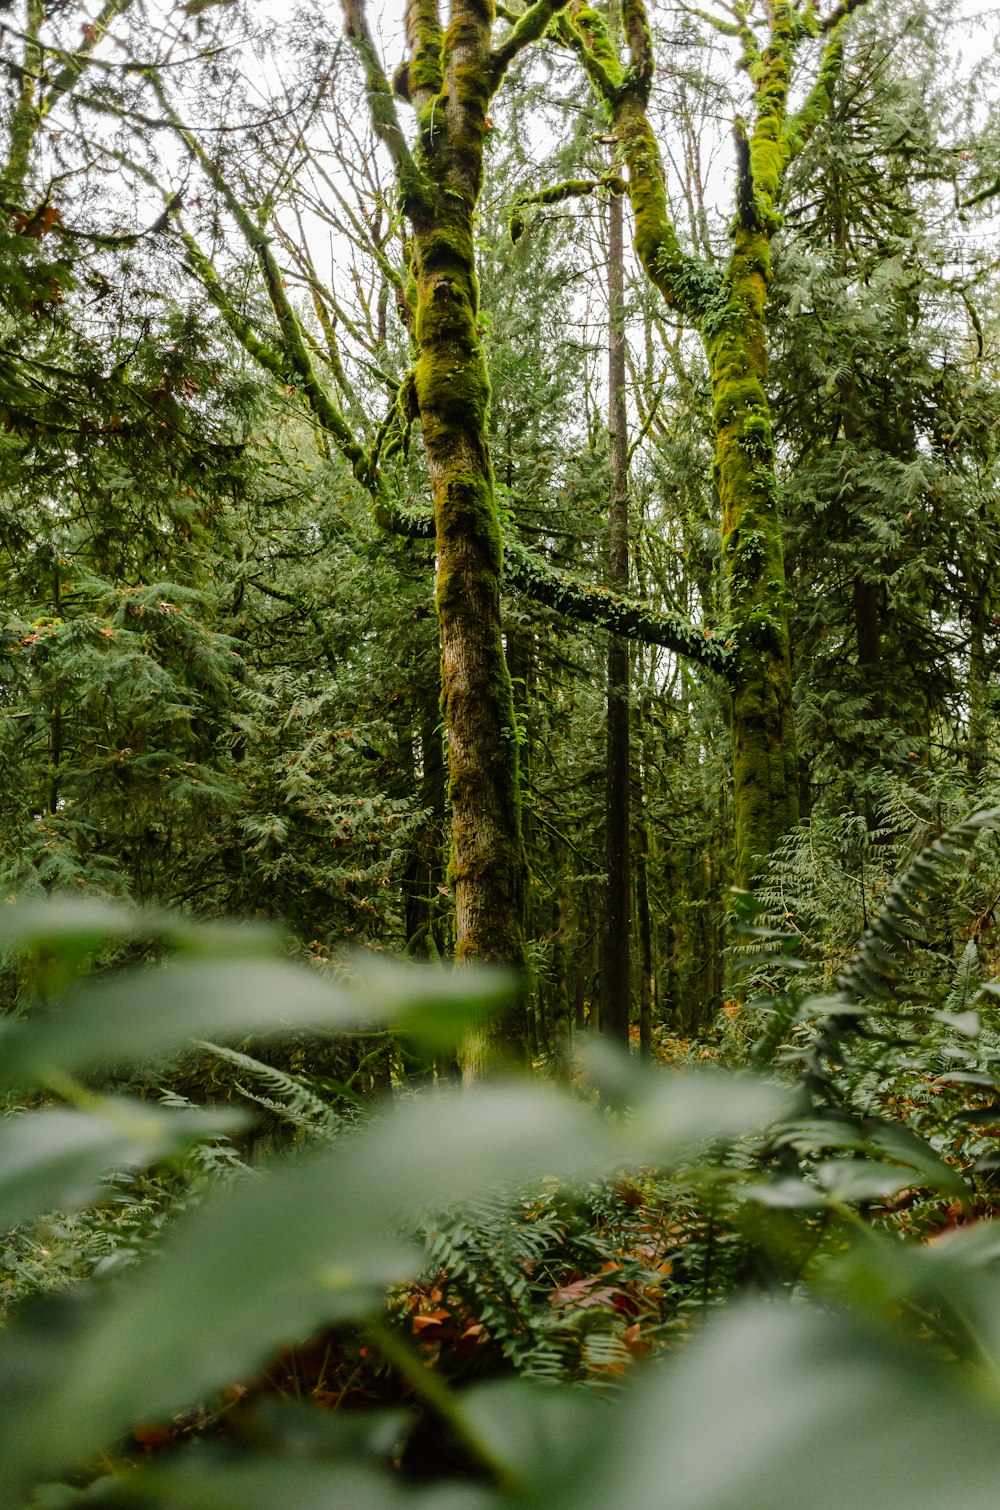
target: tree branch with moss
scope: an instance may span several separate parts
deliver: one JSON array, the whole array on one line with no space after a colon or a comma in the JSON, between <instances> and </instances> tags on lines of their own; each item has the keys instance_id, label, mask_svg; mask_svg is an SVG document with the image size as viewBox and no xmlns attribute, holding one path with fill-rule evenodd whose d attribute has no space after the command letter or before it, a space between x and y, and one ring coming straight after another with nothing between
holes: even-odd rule
<instances>
[{"instance_id":1,"label":"tree branch with moss","mask_svg":"<svg viewBox=\"0 0 1000 1510\"><path fill-rule=\"evenodd\" d=\"M347 36L352 43L364 69L370 116L373 130L388 152L394 166L404 204L422 202L429 192L429 185L414 159L400 122L392 90L380 60L368 24L363 0L343 0Z\"/></svg>"},{"instance_id":2,"label":"tree branch with moss","mask_svg":"<svg viewBox=\"0 0 1000 1510\"><path fill-rule=\"evenodd\" d=\"M526 229L523 211L530 206L551 206L576 198L586 197L603 188L612 194L621 195L627 193L627 184L613 169L597 178L564 180L535 192L518 196L514 203L509 224L509 232L512 243L517 243Z\"/></svg>"},{"instance_id":3,"label":"tree branch with moss","mask_svg":"<svg viewBox=\"0 0 1000 1510\"><path fill-rule=\"evenodd\" d=\"M536 0L516 20L507 36L494 50L492 55L493 89L497 88L504 74L516 56L526 47L542 38L559 12L565 8L568 0Z\"/></svg>"}]
</instances>

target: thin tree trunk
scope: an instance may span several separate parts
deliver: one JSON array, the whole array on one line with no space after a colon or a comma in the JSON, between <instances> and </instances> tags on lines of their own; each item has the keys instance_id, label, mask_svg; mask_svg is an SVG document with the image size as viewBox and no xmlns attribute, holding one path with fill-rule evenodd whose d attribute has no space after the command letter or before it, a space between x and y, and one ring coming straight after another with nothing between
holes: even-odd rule
<instances>
[{"instance_id":1,"label":"thin tree trunk","mask_svg":"<svg viewBox=\"0 0 1000 1510\"><path fill-rule=\"evenodd\" d=\"M601 1032L625 1046L629 1040L630 992L630 931L631 903L629 837L629 646L624 637L610 637L607 668L607 750L605 816L607 887L602 932L601 965ZM609 364L609 427L611 434L611 494L609 516L609 586L624 590L628 584L629 562L628 513L628 450L626 396L626 359L624 317L624 236L622 199L612 194L609 209L608 282Z\"/></svg>"},{"instance_id":2,"label":"thin tree trunk","mask_svg":"<svg viewBox=\"0 0 1000 1510\"><path fill-rule=\"evenodd\" d=\"M971 609L971 626L967 690L968 714L966 749L966 766L969 779L975 784L981 781L987 764L988 748L989 711L988 707L989 665L985 643L985 631L990 606L982 590L973 599Z\"/></svg>"},{"instance_id":3,"label":"thin tree trunk","mask_svg":"<svg viewBox=\"0 0 1000 1510\"><path fill-rule=\"evenodd\" d=\"M653 960L651 919L648 895L647 865L648 857L648 835L643 798L640 785L639 802L639 813L636 824L636 904L639 958L640 1055L651 1058L652 1048L653 998Z\"/></svg>"}]
</instances>

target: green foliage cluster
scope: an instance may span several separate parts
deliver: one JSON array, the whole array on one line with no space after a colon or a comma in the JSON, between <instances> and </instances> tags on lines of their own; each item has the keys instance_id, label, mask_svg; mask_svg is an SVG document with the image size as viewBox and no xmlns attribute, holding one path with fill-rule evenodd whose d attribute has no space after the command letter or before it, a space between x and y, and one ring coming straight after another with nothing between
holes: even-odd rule
<instances>
[{"instance_id":1,"label":"green foliage cluster","mask_svg":"<svg viewBox=\"0 0 1000 1510\"><path fill-rule=\"evenodd\" d=\"M54 1226L46 1208L77 1212L147 1188L142 1170L180 1163L200 1143L225 1175L171 1176L181 1198L146 1232L138 1262L99 1265L88 1284L12 1306L0 1343L5 1451L0 1476L9 1505L157 1505L220 1510L246 1502L454 1505L596 1505L623 1487L643 1504L666 1477L685 1506L854 1503L931 1504L947 1489L958 1450L971 1503L987 1505L994 1481L996 1238L992 1222L961 1223L988 1207L993 1165L976 1158L977 1130L996 1109L965 1117L972 1136L940 1151L905 1118L886 1120L844 1066L848 1041L876 1043L886 1065L904 1069L909 1049L887 968L910 955L925 902L977 841L988 815L950 832L899 880L834 998L804 1003L811 1073L657 1072L600 1053L576 1091L515 1081L404 1094L358 1118L332 1115L301 1079L273 1072L242 1051L219 1051L268 1087L265 1105L285 1106L305 1141L248 1167L217 1152L246 1131L247 1112L123 1096L108 1075L183 1049L192 1033L263 1042L281 1002L281 1032L354 1031L390 1022L426 1054L457 1038L508 989L506 980L357 959L347 972L283 962L266 935L101 907L42 904L8 907L3 942L48 989L47 1005L3 1023L3 1083L21 1106L0 1128L0 1224L36 1239ZM323 1413L321 1395L282 1404L239 1386L284 1347L319 1333L349 1353L356 1332L401 1384L403 1411ZM1000 1042L966 1020L973 1001L988 1025L991 1008L966 957L954 993L936 1016L968 1041L978 1069L951 1073L967 1102L994 1095ZM168 951L158 965L87 979L95 952L143 937ZM915 1498L909 1468L918 1433L923 1485ZM464 1309L465 1339L441 1335ZM566 1391L571 1380L590 1379L597 1391ZM948 1235L931 1245L919 1240L936 1225ZM431 1464L451 1477L420 1483Z\"/></svg>"},{"instance_id":2,"label":"green foliage cluster","mask_svg":"<svg viewBox=\"0 0 1000 1510\"><path fill-rule=\"evenodd\" d=\"M0 1499L26 1509L371 1505L594 1507L617 1503L760 1507L943 1503L995 1501L998 1055L993 924L1000 879L993 840L956 821L994 799L997 623L996 277L989 253L968 265L943 234L942 200L990 191L995 130L973 151L938 64L946 12L852 17L848 47L827 58L823 123L798 116L779 216L761 203L747 265L760 324L752 380L734 371L717 418L741 418L733 455L782 525L788 595L761 605L730 645L728 593L758 580L779 544L751 519L722 538L707 362L636 268L628 269L632 578L626 603L607 611L609 455L605 375L607 194L620 189L618 148L558 47L516 59L483 141L485 181L474 224L461 212L469 340L488 360L489 447L506 544L502 627L517 741L526 850L529 1050L560 1083L453 1083L491 987L441 971L401 973L382 956L341 968L343 941L438 960L455 945L428 471L414 433L411 248L377 150L356 133L363 90L335 41L298 15L287 33L304 89L278 87L266 119L239 78L241 7L181 6L174 17L197 84L117 67L154 13L135 0L122 45L66 111L43 119L21 205L0 205L0 878L2 955L0 1259ZM732 670L788 612L805 814L762 869L755 912L727 953L733 918ZM606 624L631 632L634 993L656 1051L683 1071L575 1056L600 995ZM655 271L724 346L719 281L733 244L705 194L698 116L740 109L718 82L707 18L678 23L633 158L640 167L657 135L685 169ZM427 52L407 82L428 151L444 127L434 67L442 39L421 7ZM157 86L156 118L185 153L182 188L153 232L168 154L128 125ZM748 154L750 175L772 199L783 173L766 110ZM327 287L292 225L326 221L343 260ZM167 915L60 911L65 891L179 909ZM284 946L245 928L193 924L232 915L281 920ZM67 42L78 12L64 5L31 10ZM384 140L397 111L370 49ZM602 57L614 43L599 11L579 13ZM212 150L169 124L173 98ZM705 1074L701 1058L743 1064L745 1074ZM649 82L635 49L628 89ZM544 13L509 33L537 37Z\"/></svg>"}]
</instances>

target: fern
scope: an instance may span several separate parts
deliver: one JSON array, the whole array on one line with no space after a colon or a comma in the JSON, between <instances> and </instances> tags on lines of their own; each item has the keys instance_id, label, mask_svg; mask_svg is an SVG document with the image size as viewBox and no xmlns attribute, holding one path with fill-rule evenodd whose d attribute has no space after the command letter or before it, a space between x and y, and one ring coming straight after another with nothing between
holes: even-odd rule
<instances>
[{"instance_id":1,"label":"fern","mask_svg":"<svg viewBox=\"0 0 1000 1510\"><path fill-rule=\"evenodd\" d=\"M266 1064L245 1053L203 1040L199 1046L244 1071L268 1088L269 1094L251 1090L238 1083L236 1088L243 1097L292 1125L308 1137L330 1138L343 1131L349 1120L343 1113L317 1095L304 1078Z\"/></svg>"},{"instance_id":2,"label":"fern","mask_svg":"<svg viewBox=\"0 0 1000 1510\"><path fill-rule=\"evenodd\" d=\"M923 849L887 892L878 914L863 937L854 957L837 978L838 993L846 1006L867 1000L886 1000L892 997L893 970L906 958L925 933L927 917L925 903L941 899L950 875L958 864L965 860L984 830L1000 821L1000 807L975 813Z\"/></svg>"}]
</instances>

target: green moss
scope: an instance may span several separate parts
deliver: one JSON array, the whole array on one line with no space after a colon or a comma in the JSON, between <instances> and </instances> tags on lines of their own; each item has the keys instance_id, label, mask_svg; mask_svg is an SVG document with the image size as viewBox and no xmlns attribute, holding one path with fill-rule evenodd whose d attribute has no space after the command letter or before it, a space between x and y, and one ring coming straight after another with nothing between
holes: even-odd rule
<instances>
[{"instance_id":1,"label":"green moss","mask_svg":"<svg viewBox=\"0 0 1000 1510\"><path fill-rule=\"evenodd\" d=\"M411 55L407 67L408 97L418 103L428 94L439 95L444 82L443 65L443 33L438 17L437 0L412 0L408 10L408 18L411 37Z\"/></svg>"},{"instance_id":2,"label":"green moss","mask_svg":"<svg viewBox=\"0 0 1000 1510\"><path fill-rule=\"evenodd\" d=\"M778 142L768 135L762 135L757 132L749 144L751 172L754 188L758 196L766 196L772 199L776 198L780 188L782 176L786 165L784 152Z\"/></svg>"},{"instance_id":3,"label":"green moss","mask_svg":"<svg viewBox=\"0 0 1000 1510\"><path fill-rule=\"evenodd\" d=\"M792 714L786 595L777 488L774 472L774 441L766 389L767 366L764 309L769 259L766 233L744 226L737 230L726 283L703 330L713 391L713 414L716 436L714 473L722 510L724 568L734 654L731 669L737 876L745 885L797 814L795 731Z\"/></svg>"},{"instance_id":4,"label":"green moss","mask_svg":"<svg viewBox=\"0 0 1000 1510\"><path fill-rule=\"evenodd\" d=\"M612 40L604 17L590 5L584 3L575 6L572 15L572 25L582 39L586 48L588 64L600 77L607 100L611 103L620 96L625 76L616 48Z\"/></svg>"}]
</instances>

